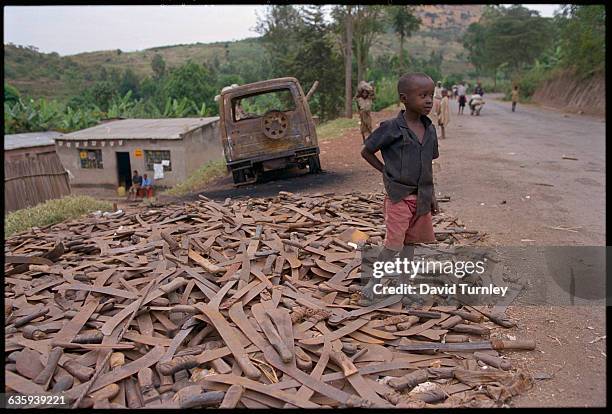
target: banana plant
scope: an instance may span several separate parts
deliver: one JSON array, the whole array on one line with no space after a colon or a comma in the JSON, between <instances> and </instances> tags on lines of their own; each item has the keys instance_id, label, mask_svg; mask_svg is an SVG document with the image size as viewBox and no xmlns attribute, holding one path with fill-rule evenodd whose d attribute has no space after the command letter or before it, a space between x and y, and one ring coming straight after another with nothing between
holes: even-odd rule
<instances>
[{"instance_id":1,"label":"banana plant","mask_svg":"<svg viewBox=\"0 0 612 414\"><path fill-rule=\"evenodd\" d=\"M189 114L192 110L194 105L192 101L185 97L183 97L180 101L169 97L166 102L165 108L163 114L164 117L183 117Z\"/></svg>"},{"instance_id":2,"label":"banana plant","mask_svg":"<svg viewBox=\"0 0 612 414\"><path fill-rule=\"evenodd\" d=\"M134 101L131 100L132 91L130 89L123 97L115 98L112 101L107 112L107 116L110 118L115 118L123 116L127 116L129 111L134 105Z\"/></svg>"},{"instance_id":3,"label":"banana plant","mask_svg":"<svg viewBox=\"0 0 612 414\"><path fill-rule=\"evenodd\" d=\"M206 110L208 109L205 102L203 102L201 107L197 110L197 115L201 117L205 117L206 116L208 111Z\"/></svg>"}]
</instances>

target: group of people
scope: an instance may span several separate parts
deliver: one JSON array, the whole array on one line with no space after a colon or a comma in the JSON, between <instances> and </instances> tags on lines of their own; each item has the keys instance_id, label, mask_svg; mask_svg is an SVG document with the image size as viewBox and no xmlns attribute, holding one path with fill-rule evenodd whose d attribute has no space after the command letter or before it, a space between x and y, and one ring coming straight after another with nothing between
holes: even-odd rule
<instances>
[{"instance_id":1,"label":"group of people","mask_svg":"<svg viewBox=\"0 0 612 414\"><path fill-rule=\"evenodd\" d=\"M134 170L134 174L132 177L132 185L129 190L128 198L136 200L139 195L139 191L145 197L149 198L153 196L153 179L148 177L146 173L142 176L139 175L137 170Z\"/></svg>"},{"instance_id":2,"label":"group of people","mask_svg":"<svg viewBox=\"0 0 612 414\"><path fill-rule=\"evenodd\" d=\"M450 121L450 99L455 98L458 103L458 111L457 115L463 115L466 104L470 109L470 115L479 116L485 102L483 98L484 92L481 82L477 82L476 86L472 89L472 94L468 101L467 97L468 87L464 81L452 86L450 90L442 87L442 82L438 81L434 87L433 96L433 105L432 110L428 116L440 129L440 135L441 139L446 139L446 129ZM360 117L360 129L363 142L372 132L372 124L371 111L375 94L374 89L370 83L361 80L358 86L357 92L355 98ZM514 113L519 97L518 86L514 86L511 93L512 103L512 110Z\"/></svg>"},{"instance_id":3,"label":"group of people","mask_svg":"<svg viewBox=\"0 0 612 414\"><path fill-rule=\"evenodd\" d=\"M485 103L483 98L484 94L484 91L480 82L477 82L477 84L473 89L469 102L467 98L467 92L468 88L463 80L459 85L453 85L453 91L459 105L458 108L458 115L463 115L466 104L470 107L470 115L480 115L481 110Z\"/></svg>"}]
</instances>

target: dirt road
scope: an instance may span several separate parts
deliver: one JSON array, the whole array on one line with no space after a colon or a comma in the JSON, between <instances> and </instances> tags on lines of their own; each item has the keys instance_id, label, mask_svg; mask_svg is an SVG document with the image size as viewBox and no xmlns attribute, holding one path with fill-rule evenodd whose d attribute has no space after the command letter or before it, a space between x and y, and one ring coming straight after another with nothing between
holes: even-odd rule
<instances>
[{"instance_id":1,"label":"dirt road","mask_svg":"<svg viewBox=\"0 0 612 414\"><path fill-rule=\"evenodd\" d=\"M451 104L452 116L446 140L440 142L440 155L434 170L437 192L451 197L451 202L440 205L443 210L458 217L470 228L487 233L486 244L505 246L605 245L605 124L603 119L564 113L531 105L519 105L515 113L511 112L509 103L494 100L492 96L485 96L487 103L480 116L456 115L456 101ZM532 390L513 399L512 406L604 406L606 402L605 381L605 339L596 340L605 334L605 307L512 306L507 313L519 322L519 326L507 332L537 340L538 350L527 357L522 353L509 354L515 365L526 367L530 372L550 374L551 379L537 381ZM324 192L346 193L353 190L372 191L383 189L381 176L364 162L359 154L361 143L360 131L356 128L347 131L342 138L321 143L321 161L325 174L311 175L297 171L265 176L265 183L234 190L228 177L217 182L202 194L217 199L246 196L256 197L274 195L280 190L305 193ZM540 276L537 258L525 255L515 267L528 279L531 289L537 288ZM374 124L396 115L397 111L387 111L374 114Z\"/></svg>"}]
</instances>

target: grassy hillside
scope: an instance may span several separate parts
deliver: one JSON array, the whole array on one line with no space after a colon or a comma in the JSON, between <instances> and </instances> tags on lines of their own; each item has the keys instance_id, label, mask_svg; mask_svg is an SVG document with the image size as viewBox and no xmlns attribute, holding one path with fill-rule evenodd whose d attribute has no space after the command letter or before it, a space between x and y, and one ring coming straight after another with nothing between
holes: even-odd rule
<instances>
[{"instance_id":1,"label":"grassy hillside","mask_svg":"<svg viewBox=\"0 0 612 414\"><path fill-rule=\"evenodd\" d=\"M160 47L134 52L123 52L119 50L112 50L91 52L62 57L56 53L44 54L34 49L10 44L4 47L5 82L17 87L22 94L31 97L63 100L78 93L114 70L120 73L129 68L141 77L152 75L151 61L156 54L160 54L165 61L167 68L178 67L189 59L197 63L205 63L210 64L216 61L220 64L230 61L236 64L246 64L264 52L263 46L257 37L234 42L200 43ZM478 20L483 6L477 5L465 6L422 6L416 10L423 23L420 31L406 41L405 47L410 56L418 58L427 58L432 51L442 51L444 60L443 74L466 72L470 67L464 60L465 50L458 40L462 31L472 22ZM373 59L382 54L397 53L399 40L396 35L390 31L379 36L371 50Z\"/></svg>"}]
</instances>

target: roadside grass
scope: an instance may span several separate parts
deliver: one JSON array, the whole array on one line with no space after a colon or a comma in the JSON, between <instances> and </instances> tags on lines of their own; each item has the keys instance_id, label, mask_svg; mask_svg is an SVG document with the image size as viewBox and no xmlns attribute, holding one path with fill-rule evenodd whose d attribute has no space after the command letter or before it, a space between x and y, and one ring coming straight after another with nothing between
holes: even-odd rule
<instances>
[{"instance_id":1,"label":"roadside grass","mask_svg":"<svg viewBox=\"0 0 612 414\"><path fill-rule=\"evenodd\" d=\"M317 127L317 137L319 141L326 141L341 137L348 129L353 128L359 128L359 115L355 113L352 119L344 118L344 117L335 119L322 124Z\"/></svg>"},{"instance_id":2,"label":"roadside grass","mask_svg":"<svg viewBox=\"0 0 612 414\"><path fill-rule=\"evenodd\" d=\"M105 211L109 211L113 208L112 203L105 201L101 201L88 196L67 196L60 199L49 200L33 207L19 210L5 215L5 237L28 230L33 227L43 227L59 223L66 220L78 218L87 213L99 210Z\"/></svg>"},{"instance_id":3,"label":"roadside grass","mask_svg":"<svg viewBox=\"0 0 612 414\"><path fill-rule=\"evenodd\" d=\"M185 195L193 191L196 191L201 189L207 184L213 180L227 174L227 168L224 159L220 159L218 160L210 161L202 166L184 181L169 189L162 193L164 195L180 197Z\"/></svg>"},{"instance_id":4,"label":"roadside grass","mask_svg":"<svg viewBox=\"0 0 612 414\"><path fill-rule=\"evenodd\" d=\"M318 126L317 129L317 136L319 141L327 141L342 137L348 129L355 128L359 128L359 115L357 111L354 111L352 119L341 117L327 122ZM400 105L395 103L380 110L380 112L385 111L399 111Z\"/></svg>"}]
</instances>

